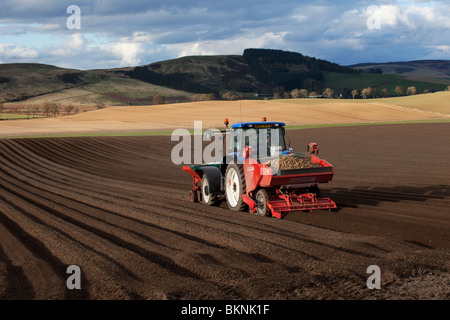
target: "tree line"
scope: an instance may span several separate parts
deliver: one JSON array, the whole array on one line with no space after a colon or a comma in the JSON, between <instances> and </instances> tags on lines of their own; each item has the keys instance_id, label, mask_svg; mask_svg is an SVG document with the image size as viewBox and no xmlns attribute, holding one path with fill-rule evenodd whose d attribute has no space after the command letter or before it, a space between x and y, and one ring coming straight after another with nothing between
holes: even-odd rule
<instances>
[{"instance_id":1,"label":"tree line","mask_svg":"<svg viewBox=\"0 0 450 320\"><path fill-rule=\"evenodd\" d=\"M272 49L245 49L243 55L245 60L249 66L251 72L257 80L272 87L282 87L289 91L299 87L311 91L322 91L325 87L322 71L326 71L340 73L359 73L359 71L349 67L344 67L335 63L306 56L299 53Z\"/></svg>"},{"instance_id":2,"label":"tree line","mask_svg":"<svg viewBox=\"0 0 450 320\"><path fill-rule=\"evenodd\" d=\"M139 67L135 67L133 70L125 72L129 77L143 81L153 84L172 88L185 91L196 93L211 93L218 94L218 90L204 86L189 79L190 75L188 73L184 73L164 74L155 72L149 69L148 66L141 66Z\"/></svg>"}]
</instances>

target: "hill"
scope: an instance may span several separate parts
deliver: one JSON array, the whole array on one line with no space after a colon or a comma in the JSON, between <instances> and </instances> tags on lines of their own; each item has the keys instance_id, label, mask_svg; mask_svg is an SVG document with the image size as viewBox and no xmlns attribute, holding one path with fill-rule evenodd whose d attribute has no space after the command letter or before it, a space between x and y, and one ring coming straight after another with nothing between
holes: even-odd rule
<instances>
[{"instance_id":1,"label":"hill","mask_svg":"<svg viewBox=\"0 0 450 320\"><path fill-rule=\"evenodd\" d=\"M383 96L395 96L394 90L399 84L405 88L415 86L419 93L445 90L450 83L450 61L415 61L402 63L380 64L363 64L351 66L342 66L338 64L293 52L269 49L245 49L242 55L190 56L158 62L142 66L100 70L84 70L67 69L41 64L0 64L0 103L8 102L8 107L23 108L28 105L53 102L65 105L74 104L88 109L100 104L111 105L152 104L153 97L157 94L165 95L167 102L189 101L193 93L212 93L219 99L224 92L230 91L247 98L255 98L255 94L289 93L293 89L306 89L320 94L326 88L332 88L335 95L350 99L353 88L360 90L369 86L381 90L386 89L388 93Z\"/></svg>"},{"instance_id":2,"label":"hill","mask_svg":"<svg viewBox=\"0 0 450 320\"><path fill-rule=\"evenodd\" d=\"M0 101L11 101L11 102L24 100L31 97L57 92L63 90L101 81L104 77L104 72L100 71L87 72L78 70L69 69L65 69L49 65L41 64L24 63L22 64L16 63L14 64L0 64Z\"/></svg>"},{"instance_id":3,"label":"hill","mask_svg":"<svg viewBox=\"0 0 450 320\"><path fill-rule=\"evenodd\" d=\"M380 90L386 88L389 96L395 96L395 86L401 86L405 89L412 86L416 87L419 93L441 91L446 89L450 82L442 78L436 79L431 77L431 73L419 73L419 69L407 77L401 74L384 72L375 65L365 65L345 66L312 57L305 56L299 53L272 49L245 49L242 56L193 56L159 62L144 66L140 66L125 72L129 77L155 84L200 93L211 92L219 96L226 91L234 91L238 93L264 93L268 94L289 92L294 89L306 89L320 94L326 88L331 88L336 95L341 95L345 98L351 98L351 90L356 89L361 90L369 86ZM447 64L435 62L427 65L434 67L435 76L442 75L446 72ZM425 63L420 66L425 70ZM442 68L440 75L438 69Z\"/></svg>"},{"instance_id":4,"label":"hill","mask_svg":"<svg viewBox=\"0 0 450 320\"><path fill-rule=\"evenodd\" d=\"M155 84L196 93L213 93L218 95L225 90L232 90L242 92L255 92L269 88L255 78L243 56L230 55L226 56L219 55L217 56L189 56L155 63L145 66L139 66L125 73L129 77Z\"/></svg>"},{"instance_id":5,"label":"hill","mask_svg":"<svg viewBox=\"0 0 450 320\"><path fill-rule=\"evenodd\" d=\"M63 104L73 104L91 106L99 104L114 105L147 104L152 103L153 95L162 94L166 97L168 102L189 100L191 93L154 85L124 76L127 69L83 70L67 69L44 64L24 63L22 64L0 64L0 103L8 102L7 107L15 110L27 105L41 105L48 102Z\"/></svg>"},{"instance_id":6,"label":"hill","mask_svg":"<svg viewBox=\"0 0 450 320\"><path fill-rule=\"evenodd\" d=\"M126 73L130 77L151 83L199 93L214 93L218 95L226 90L230 90L242 93L271 93L275 90L292 90L296 88L305 88L310 91L320 91L326 87L322 72L327 71L338 73L358 73L352 68L344 67L337 64L307 56L294 52L269 49L245 49L242 56L192 56L155 63L145 66L139 66Z\"/></svg>"},{"instance_id":7,"label":"hill","mask_svg":"<svg viewBox=\"0 0 450 320\"><path fill-rule=\"evenodd\" d=\"M450 85L450 60L419 60L415 61L400 62L378 63L357 64L350 67L360 70L364 70L367 71L376 69L380 70L384 74L393 74L400 75L408 79L415 80L419 80L427 82L440 83Z\"/></svg>"}]
</instances>

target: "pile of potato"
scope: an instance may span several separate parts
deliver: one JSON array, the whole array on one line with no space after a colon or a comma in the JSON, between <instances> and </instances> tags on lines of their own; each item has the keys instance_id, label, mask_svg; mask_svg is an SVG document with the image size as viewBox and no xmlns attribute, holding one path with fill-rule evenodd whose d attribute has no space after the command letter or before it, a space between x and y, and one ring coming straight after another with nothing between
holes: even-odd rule
<instances>
[{"instance_id":1,"label":"pile of potato","mask_svg":"<svg viewBox=\"0 0 450 320\"><path fill-rule=\"evenodd\" d=\"M279 158L272 160L267 163L268 166L274 169L283 170L291 170L311 168L315 168L320 167L320 165L313 163L309 157L305 157L293 156L286 155L288 156L283 156Z\"/></svg>"}]
</instances>

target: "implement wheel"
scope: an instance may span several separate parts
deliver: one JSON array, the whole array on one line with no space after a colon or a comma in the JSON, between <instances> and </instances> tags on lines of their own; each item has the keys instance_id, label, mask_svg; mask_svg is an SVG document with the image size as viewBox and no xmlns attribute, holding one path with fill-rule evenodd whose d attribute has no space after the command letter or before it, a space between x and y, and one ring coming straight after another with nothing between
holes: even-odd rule
<instances>
[{"instance_id":1,"label":"implement wheel","mask_svg":"<svg viewBox=\"0 0 450 320\"><path fill-rule=\"evenodd\" d=\"M231 210L236 211L242 211L246 208L246 204L243 200L242 196L246 191L245 175L244 174L243 167L234 163L228 165L225 175L225 194L228 206Z\"/></svg>"},{"instance_id":2,"label":"implement wheel","mask_svg":"<svg viewBox=\"0 0 450 320\"><path fill-rule=\"evenodd\" d=\"M269 217L272 215L270 210L267 204L267 201L269 201L269 197L268 193L266 189L260 189L256 194L255 200L256 204L256 213L260 216L265 216Z\"/></svg>"},{"instance_id":3,"label":"implement wheel","mask_svg":"<svg viewBox=\"0 0 450 320\"><path fill-rule=\"evenodd\" d=\"M202 180L201 193L201 197L206 205L214 206L218 204L217 197L214 195L210 194L210 191L208 182L205 176Z\"/></svg>"},{"instance_id":4,"label":"implement wheel","mask_svg":"<svg viewBox=\"0 0 450 320\"><path fill-rule=\"evenodd\" d=\"M197 193L196 191L191 191L193 190L189 191L189 201L192 202L198 202L198 198Z\"/></svg>"}]
</instances>

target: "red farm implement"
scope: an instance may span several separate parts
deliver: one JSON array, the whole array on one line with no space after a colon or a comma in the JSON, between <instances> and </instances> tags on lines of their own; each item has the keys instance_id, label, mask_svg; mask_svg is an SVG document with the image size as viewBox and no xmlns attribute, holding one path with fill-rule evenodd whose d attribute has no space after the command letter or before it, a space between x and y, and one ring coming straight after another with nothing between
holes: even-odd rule
<instances>
[{"instance_id":1,"label":"red farm implement","mask_svg":"<svg viewBox=\"0 0 450 320\"><path fill-rule=\"evenodd\" d=\"M244 130L252 129L257 138L256 142L260 145L262 139L269 141L276 137L275 149L272 144L267 154L263 157L253 154L255 149L245 138L245 134L235 135L233 152L227 153L220 162L214 163L189 166L184 166L183 170L190 174L193 180L193 186L189 193L190 202L200 201L208 205L216 205L221 201L225 199L230 210L241 211L248 210L259 215L283 218L288 212L310 212L314 210L330 210L336 208L336 204L329 198L319 198L317 194L319 184L327 183L332 180L334 173L334 167L326 161L318 157L318 147L316 143L309 144L306 153L294 153L290 148L286 148L284 137L284 123L274 122L262 122L250 123L236 123L231 126L231 133L235 134L235 130ZM295 167L282 167L281 159L289 163L295 160L303 165ZM277 161L278 166L273 165Z\"/></svg>"}]
</instances>

